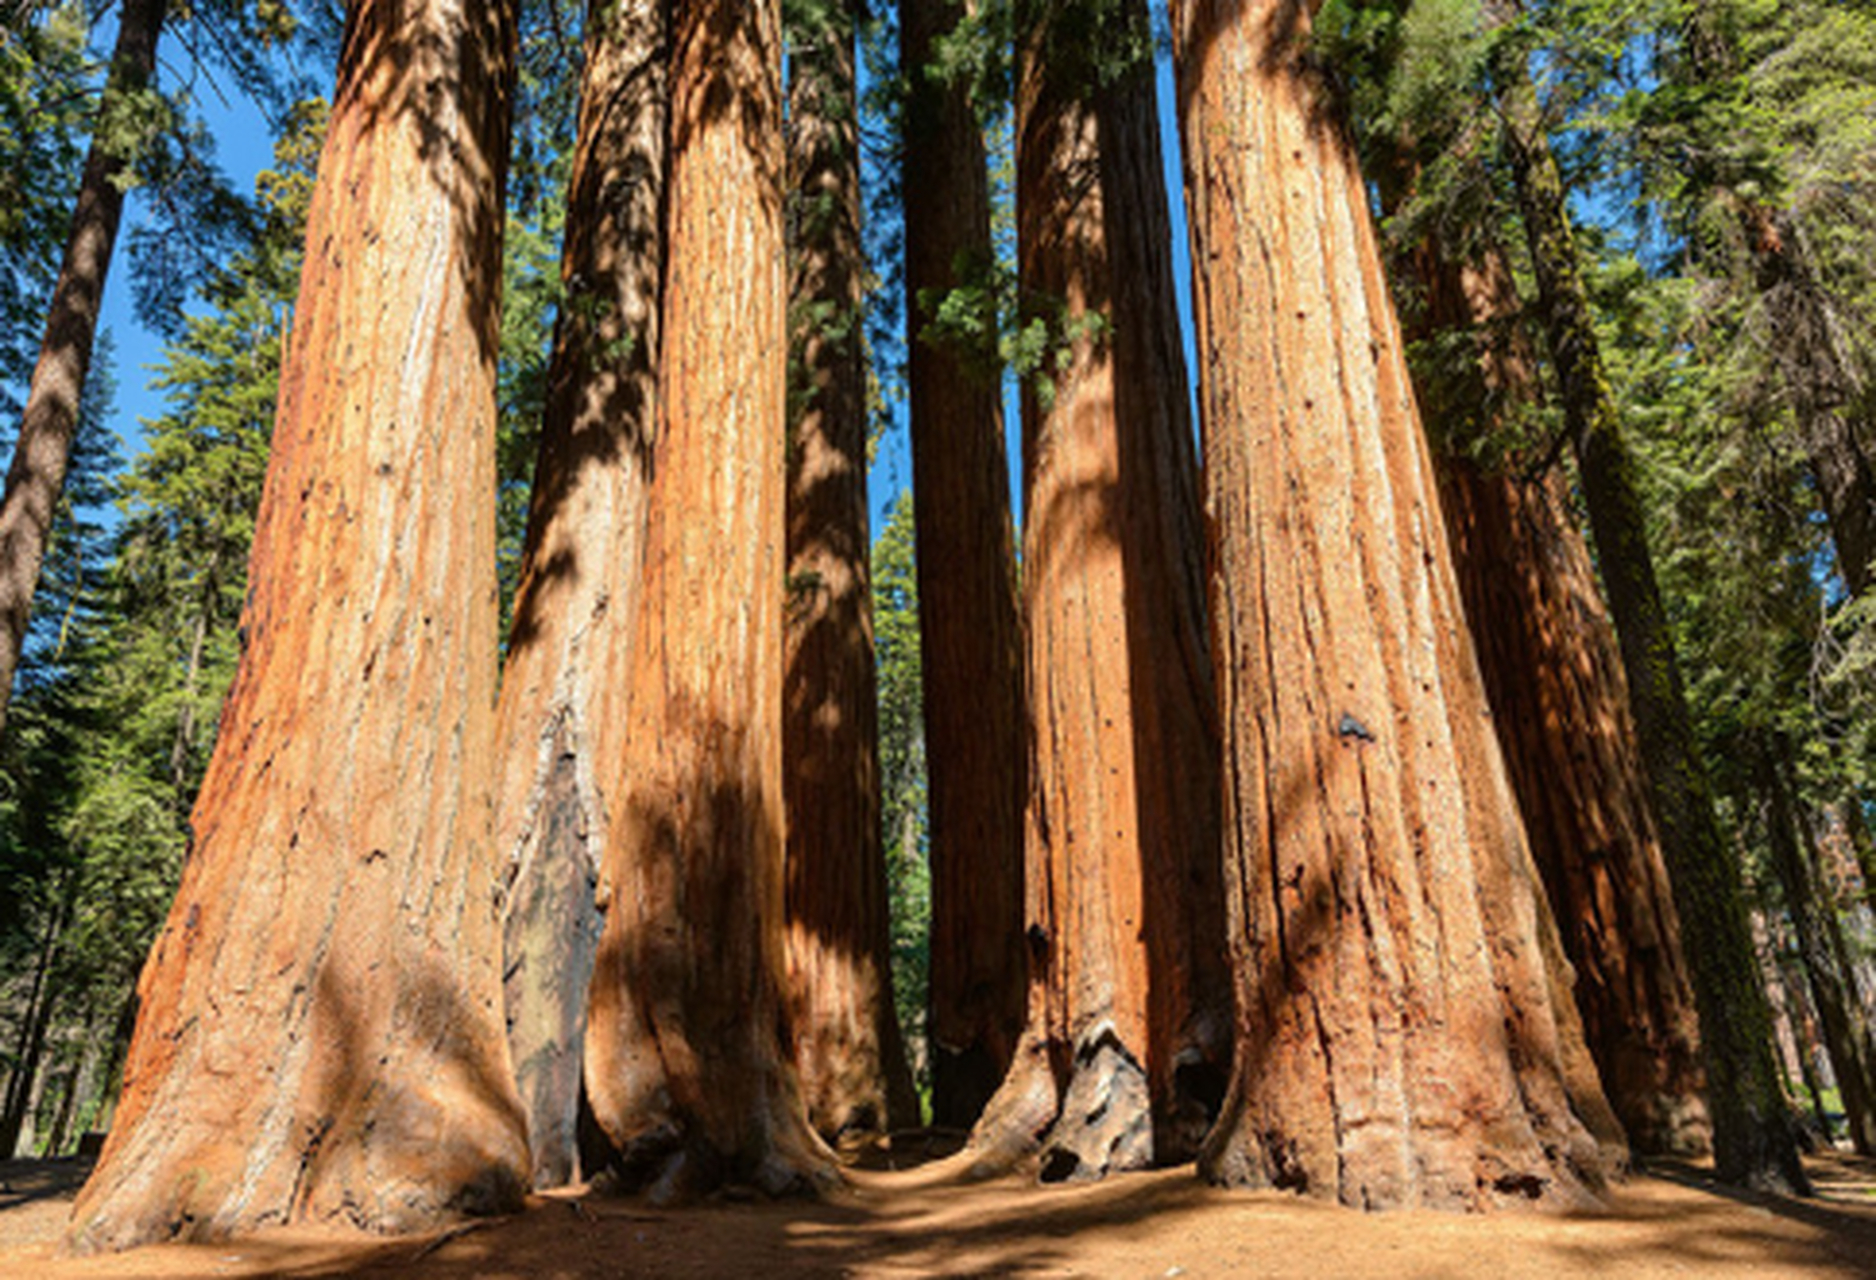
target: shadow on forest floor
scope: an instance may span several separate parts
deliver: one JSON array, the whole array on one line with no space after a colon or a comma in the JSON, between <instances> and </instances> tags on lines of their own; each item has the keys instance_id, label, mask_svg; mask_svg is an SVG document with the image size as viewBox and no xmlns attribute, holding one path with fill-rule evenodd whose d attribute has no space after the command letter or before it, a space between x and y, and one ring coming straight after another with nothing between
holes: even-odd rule
<instances>
[{"instance_id":1,"label":"shadow on forest floor","mask_svg":"<svg viewBox=\"0 0 1876 1280\"><path fill-rule=\"evenodd\" d=\"M727 1196L696 1207L666 1209L596 1193L538 1197L526 1213L428 1237L373 1241L314 1229L279 1232L215 1246L165 1247L109 1258L54 1263L48 1242L63 1222L61 1189L31 1203L11 1197L0 1210L0 1275L45 1277L338 1276L579 1280L601 1276L758 1277L967 1275L1488 1277L1497 1280L1565 1275L1870 1277L1876 1267L1876 1162L1832 1155L1810 1165L1823 1194L1804 1202L1718 1191L1695 1166L1668 1166L1619 1188L1606 1210L1587 1214L1510 1213L1490 1218L1418 1212L1365 1214L1273 1193L1226 1192L1199 1184L1189 1168L1115 1178L1095 1185L1042 1187L1016 1178L972 1186L936 1185L914 1173L856 1169L846 1192L821 1202L762 1202ZM0 1169L15 1189L44 1186L18 1161ZM15 1216L33 1215L40 1243L23 1248Z\"/></svg>"}]
</instances>

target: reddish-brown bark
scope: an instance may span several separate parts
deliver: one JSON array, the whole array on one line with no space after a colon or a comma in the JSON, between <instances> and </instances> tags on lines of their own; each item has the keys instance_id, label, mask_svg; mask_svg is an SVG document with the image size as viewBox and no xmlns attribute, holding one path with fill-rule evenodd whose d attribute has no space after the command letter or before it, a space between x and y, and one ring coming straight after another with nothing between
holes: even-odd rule
<instances>
[{"instance_id":1,"label":"reddish-brown bark","mask_svg":"<svg viewBox=\"0 0 1876 1280\"><path fill-rule=\"evenodd\" d=\"M1025 394L1025 608L1031 737L1027 834L1029 1021L1011 1072L973 1136L980 1169L1041 1147L1043 1177L1080 1179L1192 1156L1222 1090L1229 1037L1218 870L1217 734L1205 621L1198 478L1174 302L1170 246L1151 69L1144 64L1098 88L1081 41L1068 48L1055 18L1031 28L1023 42L1017 124L1019 252L1024 295L1060 303L1067 365L1046 364L1050 385ZM1145 4L1128 4L1110 35L1122 39L1146 32Z\"/></svg>"},{"instance_id":2,"label":"reddish-brown bark","mask_svg":"<svg viewBox=\"0 0 1876 1280\"><path fill-rule=\"evenodd\" d=\"M674 1195L735 1178L781 1193L826 1175L829 1155L806 1124L785 1023L781 707L786 349L779 23L775 0L686 0L674 9L666 256L659 369L659 446L650 493L638 616L624 688L629 726L620 791L609 826L600 893L608 907L590 995L585 1076L595 1117L615 1147L626 1179Z\"/></svg>"},{"instance_id":3,"label":"reddish-brown bark","mask_svg":"<svg viewBox=\"0 0 1876 1280\"><path fill-rule=\"evenodd\" d=\"M587 988L601 926L594 891L622 774L627 723L620 697L634 619L655 423L665 144L664 6L654 0L590 0L562 270L567 296L557 326L524 556L497 717L496 850L504 862L504 988L511 1052L528 1119L535 1185L560 1185L575 1174Z\"/></svg>"},{"instance_id":4,"label":"reddish-brown bark","mask_svg":"<svg viewBox=\"0 0 1876 1280\"><path fill-rule=\"evenodd\" d=\"M499 940L488 806L495 684L494 395L502 214L513 32L509 5L362 0L349 8L337 91L309 220L307 256L253 553L243 655L194 817L195 845L171 914L141 979L141 1010L111 1138L74 1211L73 1246L101 1250L174 1235L201 1239L293 1220L337 1221L379 1231L425 1227L454 1214L518 1207L528 1156L500 1018Z\"/></svg>"},{"instance_id":5,"label":"reddish-brown bark","mask_svg":"<svg viewBox=\"0 0 1876 1280\"><path fill-rule=\"evenodd\" d=\"M1487 714L1361 182L1341 127L1306 58L1309 22L1306 5L1185 0L1172 9L1191 224L1212 551L1214 643L1223 708L1225 893L1237 986L1236 1061L1222 1114L1199 1160L1205 1177L1229 1184L1290 1188L1360 1206L1488 1207L1507 1202L1570 1203L1601 1178L1607 1158L1576 1109L1607 1109L1574 1065L1586 1057L1542 935L1552 928Z\"/></svg>"},{"instance_id":6,"label":"reddish-brown bark","mask_svg":"<svg viewBox=\"0 0 1876 1280\"><path fill-rule=\"evenodd\" d=\"M878 716L869 571L866 372L861 341L862 277L854 11L837 2L824 20L795 33L790 60L789 167L793 405L788 457L787 574L783 729L790 1009L803 1094L811 1124L829 1142L919 1124L919 1106L892 1000L886 875L879 814Z\"/></svg>"},{"instance_id":7,"label":"reddish-brown bark","mask_svg":"<svg viewBox=\"0 0 1876 1280\"><path fill-rule=\"evenodd\" d=\"M0 503L0 726L3 730L48 538L61 497L125 198L123 142L105 133L110 111L145 87L155 70L158 41L167 11L167 0L126 0L118 15L118 35L98 121L82 175L66 247Z\"/></svg>"},{"instance_id":8,"label":"reddish-brown bark","mask_svg":"<svg viewBox=\"0 0 1876 1280\"><path fill-rule=\"evenodd\" d=\"M1532 848L1574 973L1573 993L1606 1093L1636 1150L1650 1154L1694 1154L1710 1146L1693 1001L1680 948L1679 925L1647 799L1621 662L1582 533L1571 517L1560 473L1529 482L1476 462L1458 439L1436 458L1441 494L1459 582L1497 730ZM1430 243L1416 255L1415 271L1424 292L1423 324L1428 332L1471 330L1481 336L1479 368L1460 385L1470 404L1422 404L1451 425L1532 402L1537 393L1533 362L1506 324L1519 305L1508 269L1494 248L1480 249L1477 264L1461 267Z\"/></svg>"},{"instance_id":9,"label":"reddish-brown bark","mask_svg":"<svg viewBox=\"0 0 1876 1280\"><path fill-rule=\"evenodd\" d=\"M971 1125L1005 1073L1024 1021L1023 884L1023 806L1026 793L1020 641L1006 455L995 352L969 351L926 332L941 299L993 263L987 169L981 129L966 85L938 80L930 71L934 45L967 11L959 0L900 0L902 64L909 82L904 156L906 284L909 317L908 374L928 770L932 916L930 943L930 1044L934 1123L960 1127Z\"/></svg>"}]
</instances>

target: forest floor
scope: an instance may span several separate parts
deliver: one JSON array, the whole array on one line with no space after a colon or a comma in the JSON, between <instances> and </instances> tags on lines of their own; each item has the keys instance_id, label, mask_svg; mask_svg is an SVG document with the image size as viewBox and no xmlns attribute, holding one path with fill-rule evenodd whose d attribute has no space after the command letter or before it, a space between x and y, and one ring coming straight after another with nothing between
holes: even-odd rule
<instances>
[{"instance_id":1,"label":"forest floor","mask_svg":"<svg viewBox=\"0 0 1876 1280\"><path fill-rule=\"evenodd\" d=\"M849 1189L820 1203L728 1200L673 1210L601 1194L540 1196L524 1213L426 1237L382 1240L310 1230L279 1231L216 1246L155 1247L106 1258L55 1261L53 1247L85 1169L77 1160L0 1163L0 1278L53 1280L206 1277L408 1277L417 1280L582 1280L601 1277L905 1277L909 1276L1290 1277L1479 1277L1497 1280L1593 1274L1598 1277L1876 1277L1876 1162L1833 1154L1809 1161L1820 1195L1801 1201L1720 1191L1695 1167L1656 1168L1617 1187L1600 1213L1463 1216L1420 1211L1366 1214L1283 1195L1224 1192L1201 1184L1189 1168L1113 1178L1102 1184L1046 1187L1018 1178L973 1185L939 1185L916 1172L854 1171Z\"/></svg>"}]
</instances>

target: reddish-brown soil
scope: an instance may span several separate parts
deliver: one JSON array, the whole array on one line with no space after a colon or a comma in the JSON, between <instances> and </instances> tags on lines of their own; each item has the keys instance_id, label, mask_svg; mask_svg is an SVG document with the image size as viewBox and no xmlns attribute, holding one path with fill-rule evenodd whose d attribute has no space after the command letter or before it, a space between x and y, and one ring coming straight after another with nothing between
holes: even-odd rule
<instances>
[{"instance_id":1,"label":"reddish-brown soil","mask_svg":"<svg viewBox=\"0 0 1876 1280\"><path fill-rule=\"evenodd\" d=\"M1614 1192L1604 1213L1462 1216L1416 1211L1366 1214L1278 1194L1227 1192L1203 1186L1188 1169L1117 1177L1093 1186L1043 1187L1015 1178L971 1186L939 1185L920 1173L852 1173L850 1190L821 1203L718 1202L675 1210L599 1195L536 1198L523 1215L480 1223L439 1237L371 1239L319 1231L284 1231L214 1246L152 1248L106 1258L57 1261L52 1250L83 1168L71 1161L0 1163L0 1276L12 1280L94 1277L409 1277L418 1280L584 1280L601 1277L751 1277L976 1275L1162 1277L1485 1277L1494 1280L1582 1275L1602 1277L1876 1277L1876 1162L1837 1157L1811 1163L1821 1194L1807 1202L1719 1193L1690 1167L1633 1178Z\"/></svg>"}]
</instances>

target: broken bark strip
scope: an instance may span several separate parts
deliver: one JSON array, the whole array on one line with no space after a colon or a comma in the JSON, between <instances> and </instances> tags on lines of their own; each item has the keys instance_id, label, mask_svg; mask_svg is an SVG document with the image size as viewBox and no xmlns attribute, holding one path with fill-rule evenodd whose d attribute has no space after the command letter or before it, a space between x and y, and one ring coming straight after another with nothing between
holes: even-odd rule
<instances>
[{"instance_id":1,"label":"broken bark strip","mask_svg":"<svg viewBox=\"0 0 1876 1280\"><path fill-rule=\"evenodd\" d=\"M590 0L562 274L568 300L559 310L526 543L497 716L496 848L504 863L504 988L511 1052L528 1117L534 1186L562 1186L578 1171L577 1129L587 994L601 923L594 895L621 779L627 723L621 694L635 617L655 428L667 101L664 6L654 0Z\"/></svg>"},{"instance_id":2,"label":"broken bark strip","mask_svg":"<svg viewBox=\"0 0 1876 1280\"><path fill-rule=\"evenodd\" d=\"M812 1188L831 1175L830 1154L807 1126L785 1023L781 696L786 351L780 29L776 0L686 0L674 9L667 247L660 356L658 463L651 484L639 610L625 687L629 725L619 799L610 822L600 894L609 903L590 994L585 1076L594 1115L617 1151L624 1179L668 1196L744 1180L775 1194Z\"/></svg>"},{"instance_id":3,"label":"broken bark strip","mask_svg":"<svg viewBox=\"0 0 1876 1280\"><path fill-rule=\"evenodd\" d=\"M1225 744L1225 890L1237 986L1236 1060L1223 1111L1199 1158L1203 1176L1230 1185L1289 1188L1363 1207L1484 1208L1510 1202L1578 1203L1601 1178L1606 1157L1574 1108L1568 1062L1583 1053L1543 952L1544 904L1487 714L1360 177L1338 120L1307 62L1307 9L1289 4L1185 0L1172 9L1192 233L1208 504L1212 525L1212 607Z\"/></svg>"},{"instance_id":4,"label":"broken bark strip","mask_svg":"<svg viewBox=\"0 0 1876 1280\"><path fill-rule=\"evenodd\" d=\"M1045 1180L1080 1179L1192 1157L1223 1091L1228 1001L1217 858L1217 735L1204 609L1198 479L1174 301L1170 242L1150 63L1103 82L1089 60L1148 31L1145 4L1128 4L1094 35L1068 5L1024 34L1018 107L1019 248L1023 294L1051 308L1068 364L1045 363L1025 392L1025 611L1032 742L1027 848L1030 1019L1014 1070L972 1137L979 1174L1038 1148Z\"/></svg>"},{"instance_id":5,"label":"broken bark strip","mask_svg":"<svg viewBox=\"0 0 1876 1280\"><path fill-rule=\"evenodd\" d=\"M245 648L193 820L196 842L172 911L140 981L141 1008L111 1139L75 1207L71 1246L89 1252L168 1238L208 1239L294 1221L336 1222L375 1231L406 1231L519 1206L528 1154L501 1024L499 942L488 809L495 684L494 422L503 195L515 29L510 4L361 0L349 8L338 85L308 222L308 250L252 557Z\"/></svg>"}]
</instances>

